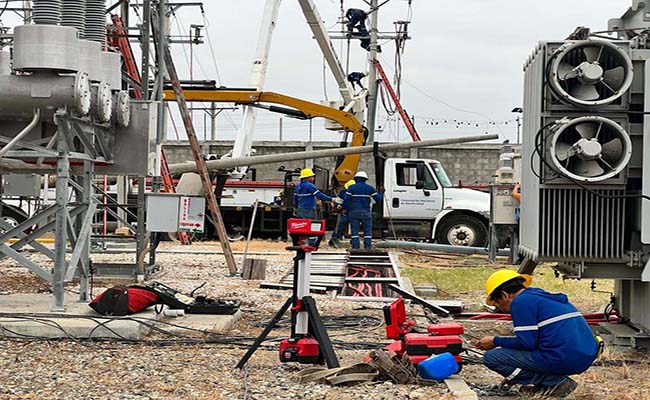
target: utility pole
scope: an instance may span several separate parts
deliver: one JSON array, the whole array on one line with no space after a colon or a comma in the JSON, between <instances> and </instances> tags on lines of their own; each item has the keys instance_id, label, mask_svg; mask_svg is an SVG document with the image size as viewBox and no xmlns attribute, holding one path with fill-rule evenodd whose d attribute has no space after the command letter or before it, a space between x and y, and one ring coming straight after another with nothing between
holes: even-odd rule
<instances>
[{"instance_id":1,"label":"utility pole","mask_svg":"<svg viewBox=\"0 0 650 400\"><path fill-rule=\"evenodd\" d=\"M279 142L282 142L283 140L283 119L281 116L279 119Z\"/></svg>"},{"instance_id":2,"label":"utility pole","mask_svg":"<svg viewBox=\"0 0 650 400\"><path fill-rule=\"evenodd\" d=\"M378 52L378 15L379 9L378 0L370 0L370 28L369 32L370 36L370 44L368 58L369 69L368 84L368 106L367 121L366 125L369 132L367 142L369 143L373 143L375 139L375 130L377 107L377 96L378 92L377 73L376 67L374 61L376 60Z\"/></svg>"},{"instance_id":3,"label":"utility pole","mask_svg":"<svg viewBox=\"0 0 650 400\"><path fill-rule=\"evenodd\" d=\"M166 0L158 0L157 31L158 31L157 40L157 54L158 58L157 63L158 71L156 79L155 99L159 102L158 107L157 133L156 142L156 162L154 174L152 181L152 190L159 193L162 187L161 164L162 143L166 136L166 113L165 104L163 100L164 80L166 72L164 56L167 46L167 11ZM143 81L143 85L148 84Z\"/></svg>"},{"instance_id":4,"label":"utility pole","mask_svg":"<svg viewBox=\"0 0 650 400\"><path fill-rule=\"evenodd\" d=\"M216 104L217 103L213 102L211 104L210 114L211 120L211 133L210 138L211 136L211 141L215 141L216 139L216 119L217 115Z\"/></svg>"}]
</instances>

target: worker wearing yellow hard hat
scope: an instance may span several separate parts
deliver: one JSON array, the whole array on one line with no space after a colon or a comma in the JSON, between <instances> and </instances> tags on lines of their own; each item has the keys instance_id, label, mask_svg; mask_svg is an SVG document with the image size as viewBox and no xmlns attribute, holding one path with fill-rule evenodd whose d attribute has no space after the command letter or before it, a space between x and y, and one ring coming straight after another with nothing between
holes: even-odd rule
<instances>
[{"instance_id":1,"label":"worker wearing yellow hard hat","mask_svg":"<svg viewBox=\"0 0 650 400\"><path fill-rule=\"evenodd\" d=\"M340 204L344 201L340 199L331 197L321 192L315 185L315 174L311 168L306 168L300 171L300 183L294 188L294 198L295 214L297 218L313 219L311 220L318 219L318 210L317 199L333 202Z\"/></svg>"},{"instance_id":2,"label":"worker wearing yellow hard hat","mask_svg":"<svg viewBox=\"0 0 650 400\"><path fill-rule=\"evenodd\" d=\"M340 247L340 241L342 238L348 227L349 222L349 218L347 214L347 210L341 206L338 214L337 223L336 227L328 243L330 246L338 248ZM345 183L344 188L339 192L338 197L344 201L347 195L347 189L355 183L354 179L349 181Z\"/></svg>"},{"instance_id":3,"label":"worker wearing yellow hard hat","mask_svg":"<svg viewBox=\"0 0 650 400\"><path fill-rule=\"evenodd\" d=\"M575 390L577 383L569 375L578 374L587 370L596 358L599 351L599 346L582 314L570 303L566 295L559 293L550 293L538 288L530 287L533 279L528 275L523 275L511 270L504 269L495 272L487 279L485 287L487 304L497 306L500 310L511 313L514 329L514 337L485 336L474 343L477 348L488 351L484 354L483 362L490 369L502 375L509 384L522 384L521 392L528 395L539 394L554 397L565 397Z\"/></svg>"}]
</instances>

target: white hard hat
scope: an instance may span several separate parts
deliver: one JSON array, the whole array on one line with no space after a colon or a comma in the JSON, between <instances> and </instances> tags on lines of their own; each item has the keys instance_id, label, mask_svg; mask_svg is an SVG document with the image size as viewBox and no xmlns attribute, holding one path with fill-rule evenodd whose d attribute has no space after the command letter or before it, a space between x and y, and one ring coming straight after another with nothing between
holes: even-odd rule
<instances>
[{"instance_id":1,"label":"white hard hat","mask_svg":"<svg viewBox=\"0 0 650 400\"><path fill-rule=\"evenodd\" d=\"M363 171L360 171L356 173L355 178L359 178L368 179L368 177L367 173Z\"/></svg>"}]
</instances>

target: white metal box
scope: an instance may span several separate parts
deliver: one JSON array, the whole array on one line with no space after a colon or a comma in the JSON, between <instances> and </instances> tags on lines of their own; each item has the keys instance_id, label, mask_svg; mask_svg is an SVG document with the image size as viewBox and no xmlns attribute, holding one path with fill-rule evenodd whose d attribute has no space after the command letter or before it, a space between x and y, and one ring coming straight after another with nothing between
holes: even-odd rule
<instances>
[{"instance_id":1,"label":"white metal box","mask_svg":"<svg viewBox=\"0 0 650 400\"><path fill-rule=\"evenodd\" d=\"M147 196L147 219L146 217L147 230L151 232L176 232L180 231L197 232L203 232L204 228L205 208L205 198L198 196L187 196L179 194L157 193L149 193Z\"/></svg>"}]
</instances>

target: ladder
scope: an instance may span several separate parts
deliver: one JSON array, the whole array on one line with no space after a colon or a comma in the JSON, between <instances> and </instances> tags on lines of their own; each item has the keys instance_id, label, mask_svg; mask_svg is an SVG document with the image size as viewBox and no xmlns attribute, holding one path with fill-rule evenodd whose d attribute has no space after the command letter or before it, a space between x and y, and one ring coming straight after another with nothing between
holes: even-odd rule
<instances>
[{"instance_id":1,"label":"ladder","mask_svg":"<svg viewBox=\"0 0 650 400\"><path fill-rule=\"evenodd\" d=\"M381 66L378 60L374 60L373 62L381 78L380 81L384 86L387 90L392 99L394 104L404 123L407 129L413 140L417 142L422 140L417 132L413 122L406 111L402 106L400 101L389 80L385 72Z\"/></svg>"},{"instance_id":2,"label":"ladder","mask_svg":"<svg viewBox=\"0 0 650 400\"><path fill-rule=\"evenodd\" d=\"M119 15L113 14L111 17L115 32L114 36L108 36L112 46L120 50L124 62L123 67L126 74L133 83L139 87L134 87L134 97L137 99L142 99L142 84L140 75L132 48L128 39L127 32L122 19ZM164 188L167 193L176 193L175 189L168 165L164 150L161 149L161 175L163 179ZM177 232L177 236L181 244L186 245L191 244L190 236L188 232Z\"/></svg>"},{"instance_id":3,"label":"ladder","mask_svg":"<svg viewBox=\"0 0 650 400\"><path fill-rule=\"evenodd\" d=\"M128 39L128 33L124 25L122 18L117 14L113 14L111 18L115 32L114 35L109 35L109 40L112 46L120 50L124 61L123 67L131 82L140 87L134 87L134 97L137 99L142 99L142 85L140 73L139 73L132 48Z\"/></svg>"}]
</instances>

